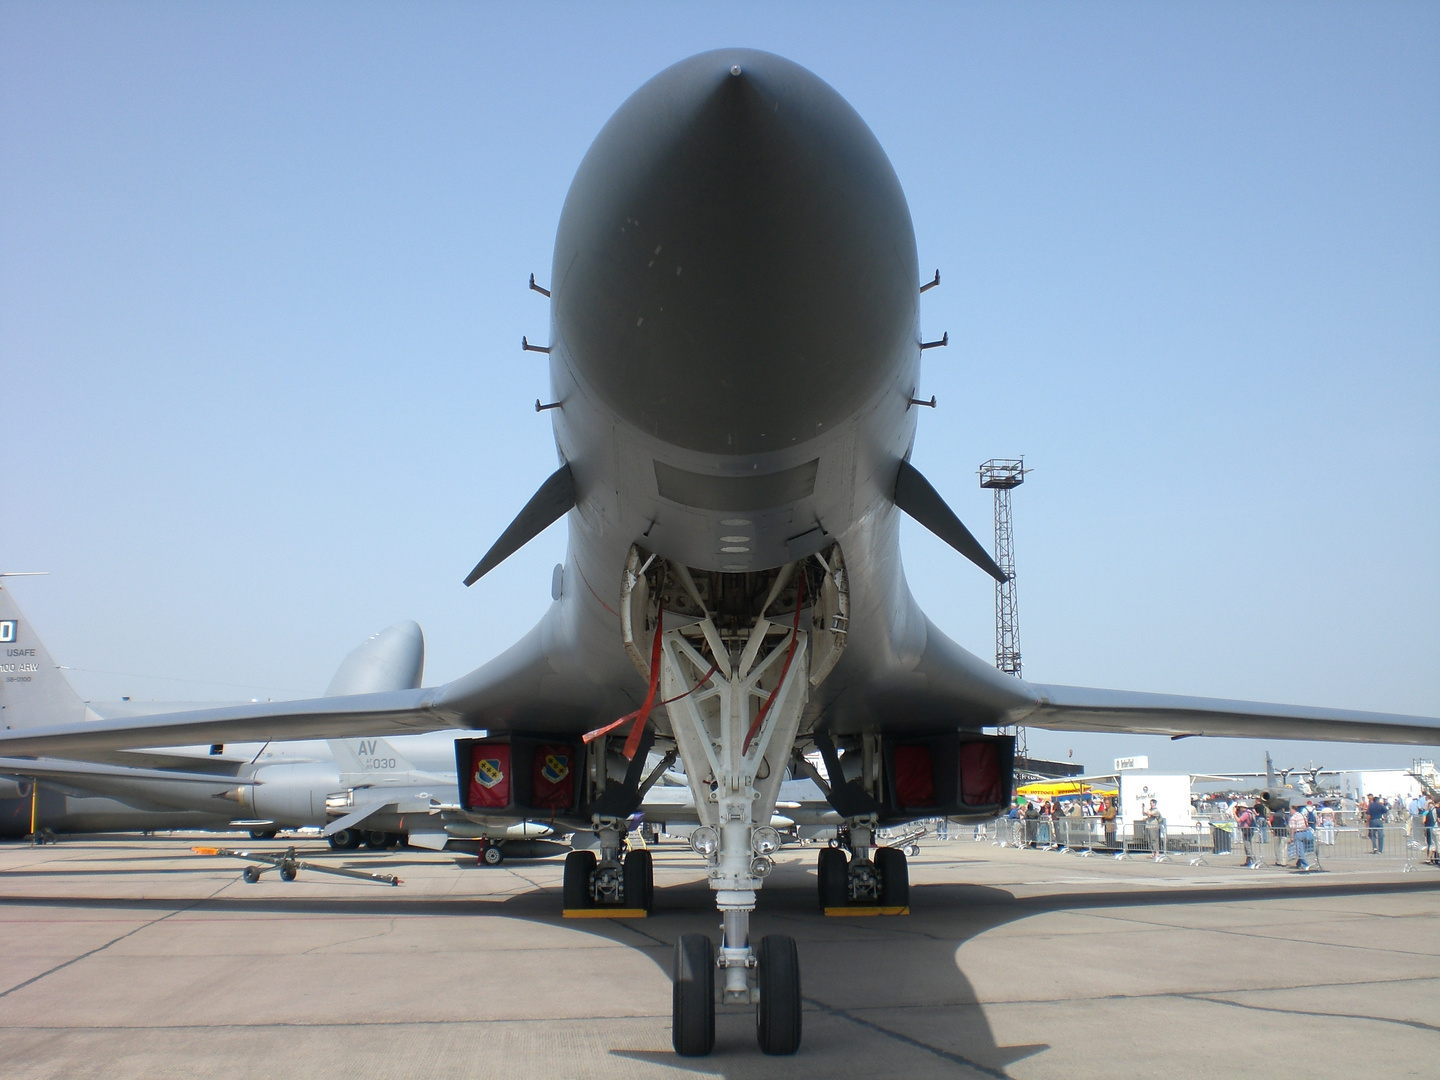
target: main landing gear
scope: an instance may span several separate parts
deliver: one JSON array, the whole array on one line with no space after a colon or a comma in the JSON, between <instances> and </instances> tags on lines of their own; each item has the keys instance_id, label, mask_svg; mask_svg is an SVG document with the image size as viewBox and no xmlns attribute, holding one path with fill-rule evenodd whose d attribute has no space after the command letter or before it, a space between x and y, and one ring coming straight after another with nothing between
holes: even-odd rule
<instances>
[{"instance_id":1,"label":"main landing gear","mask_svg":"<svg viewBox=\"0 0 1440 1080\"><path fill-rule=\"evenodd\" d=\"M899 914L909 907L908 863L904 851L897 847L872 847L874 832L873 820L852 822L842 834L844 846L828 847L819 850L817 869L819 904L827 914L845 914L847 909L868 909L877 914Z\"/></svg>"},{"instance_id":2,"label":"main landing gear","mask_svg":"<svg viewBox=\"0 0 1440 1080\"><path fill-rule=\"evenodd\" d=\"M566 855L563 877L563 904L566 917L581 917L590 912L607 915L629 912L649 914L653 909L653 860L650 852L642 848L621 851L623 823L606 819L597 824L596 833L600 840L600 851L585 849L572 851Z\"/></svg>"}]
</instances>

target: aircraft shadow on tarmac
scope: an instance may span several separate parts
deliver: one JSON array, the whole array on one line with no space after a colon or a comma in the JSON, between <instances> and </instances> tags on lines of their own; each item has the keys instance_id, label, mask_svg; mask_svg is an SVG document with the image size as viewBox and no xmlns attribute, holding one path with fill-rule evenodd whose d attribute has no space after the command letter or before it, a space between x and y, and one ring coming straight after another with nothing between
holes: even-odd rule
<instances>
[{"instance_id":1,"label":"aircraft shadow on tarmac","mask_svg":"<svg viewBox=\"0 0 1440 1080\"><path fill-rule=\"evenodd\" d=\"M923 1075L927 1058L938 1074L1006 1077L1009 1064L1049 1048L1047 1044L999 1046L971 983L956 963L956 950L967 941L1006 923L1051 911L1132 906L1154 907L1436 889L1433 878L1390 883L1310 883L1286 887L1178 888L1158 892L1132 889L1019 897L1001 888L961 884L913 884L911 916L898 918L824 918L816 910L814 877L803 864L781 866L760 897L752 933L784 932L797 938L802 962L806 1034L800 1055L783 1069L789 1076L807 1075L820 1061L871 1072L864 1063L882 1061L893 1067L897 1055L914 1058ZM717 934L713 897L700 880L665 886L657 881L654 917L643 920L562 920L557 911L559 888L542 884L502 899L412 898L380 887L352 897L232 896L177 903L190 910L326 915L416 915L520 918L593 935L643 953L669 978L674 940L687 931ZM757 1053L750 1009L719 1009L715 1054L705 1059L678 1059L668 1052L613 1049L611 1054L732 1079L773 1074L778 1063ZM44 904L64 907L173 910L178 901L59 897L0 898L0 905ZM401 870L405 859L346 860L355 868L367 863ZM526 863L506 863L510 885L526 878ZM945 1017L939 1029L933 1021L937 1011ZM476 867L475 873L504 873Z\"/></svg>"}]
</instances>

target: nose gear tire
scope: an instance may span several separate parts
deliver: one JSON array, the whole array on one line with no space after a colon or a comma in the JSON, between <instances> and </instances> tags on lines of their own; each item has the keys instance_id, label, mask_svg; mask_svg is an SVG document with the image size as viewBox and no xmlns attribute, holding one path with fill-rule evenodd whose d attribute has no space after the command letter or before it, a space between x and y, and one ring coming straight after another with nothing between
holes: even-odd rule
<instances>
[{"instance_id":1,"label":"nose gear tire","mask_svg":"<svg viewBox=\"0 0 1440 1080\"><path fill-rule=\"evenodd\" d=\"M713 1049L715 1037L715 951L709 936L698 934L685 934L678 938L675 946L672 999L672 1043L677 1055L691 1057L709 1055Z\"/></svg>"},{"instance_id":2,"label":"nose gear tire","mask_svg":"<svg viewBox=\"0 0 1440 1080\"><path fill-rule=\"evenodd\" d=\"M760 1001L756 1007L757 1035L760 1048L766 1055L792 1055L799 1049L802 1028L800 973L797 947L793 938L783 935L767 935L761 940L757 955L757 982L760 992Z\"/></svg>"}]
</instances>

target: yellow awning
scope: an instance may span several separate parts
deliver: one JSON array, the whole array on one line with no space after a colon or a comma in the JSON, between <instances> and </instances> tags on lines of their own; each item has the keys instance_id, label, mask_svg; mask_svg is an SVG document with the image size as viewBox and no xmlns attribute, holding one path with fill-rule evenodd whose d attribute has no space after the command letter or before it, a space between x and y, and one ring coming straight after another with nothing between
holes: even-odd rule
<instances>
[{"instance_id":1,"label":"yellow awning","mask_svg":"<svg viewBox=\"0 0 1440 1080\"><path fill-rule=\"evenodd\" d=\"M1071 795L1091 794L1114 798L1119 794L1117 789L1105 786L1095 786L1088 783L1068 780L1036 781L1020 786L1015 793L1028 797L1050 798Z\"/></svg>"}]
</instances>

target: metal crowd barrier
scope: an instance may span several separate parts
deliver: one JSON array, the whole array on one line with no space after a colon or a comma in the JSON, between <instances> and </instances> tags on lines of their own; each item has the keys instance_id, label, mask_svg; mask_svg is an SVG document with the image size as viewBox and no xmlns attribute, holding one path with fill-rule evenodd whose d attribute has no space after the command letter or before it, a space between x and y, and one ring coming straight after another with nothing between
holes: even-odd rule
<instances>
[{"instance_id":1,"label":"metal crowd barrier","mask_svg":"<svg viewBox=\"0 0 1440 1080\"><path fill-rule=\"evenodd\" d=\"M1246 858L1245 836L1235 822L1198 820L1189 827L1147 826L1144 822L1120 823L1112 840L1105 834L1103 821L1097 816L1054 815L1035 819L1001 817L975 829L971 839L1000 847L1031 848L1086 857L1104 853L1119 859L1142 857L1162 863L1186 857L1191 865L1243 866ZM1373 836L1368 826L1338 825L1313 829L1313 843L1306 848L1306 858L1313 869L1324 869L1328 862L1367 863L1380 868L1411 872L1427 863L1428 850L1423 828L1391 822ZM1288 829L1252 829L1250 842L1255 868L1297 865L1296 851Z\"/></svg>"}]
</instances>

